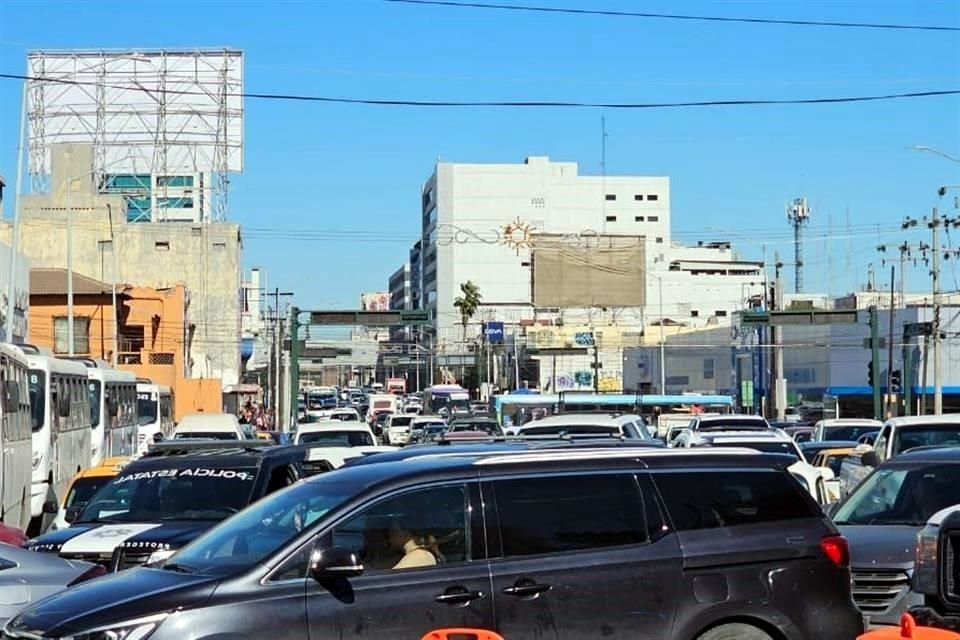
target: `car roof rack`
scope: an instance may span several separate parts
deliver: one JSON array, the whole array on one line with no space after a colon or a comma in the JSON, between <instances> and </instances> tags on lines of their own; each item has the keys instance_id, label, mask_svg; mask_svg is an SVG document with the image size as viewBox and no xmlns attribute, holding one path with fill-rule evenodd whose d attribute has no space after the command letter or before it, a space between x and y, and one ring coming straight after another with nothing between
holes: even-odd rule
<instances>
[{"instance_id":1,"label":"car roof rack","mask_svg":"<svg viewBox=\"0 0 960 640\"><path fill-rule=\"evenodd\" d=\"M176 440L150 444L144 457L154 457L180 455L189 455L195 453L237 453L241 452L254 453L264 449L279 446L272 440L255 439L249 440L184 439Z\"/></svg>"}]
</instances>

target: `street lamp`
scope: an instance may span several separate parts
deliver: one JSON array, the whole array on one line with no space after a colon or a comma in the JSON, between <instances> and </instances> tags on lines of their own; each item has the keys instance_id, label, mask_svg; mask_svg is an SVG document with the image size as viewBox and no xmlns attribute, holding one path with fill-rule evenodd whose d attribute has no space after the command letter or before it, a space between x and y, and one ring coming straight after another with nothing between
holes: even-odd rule
<instances>
[{"instance_id":1,"label":"street lamp","mask_svg":"<svg viewBox=\"0 0 960 640\"><path fill-rule=\"evenodd\" d=\"M952 156L938 149L924 145L913 145L907 148L912 150L932 153L956 163L960 163L960 159Z\"/></svg>"}]
</instances>

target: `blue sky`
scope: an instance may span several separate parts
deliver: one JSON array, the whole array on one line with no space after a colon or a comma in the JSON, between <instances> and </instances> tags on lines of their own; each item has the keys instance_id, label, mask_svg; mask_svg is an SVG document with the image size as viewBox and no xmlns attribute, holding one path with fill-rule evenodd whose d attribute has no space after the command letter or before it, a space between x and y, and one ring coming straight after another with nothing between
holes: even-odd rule
<instances>
[{"instance_id":1,"label":"blue sky","mask_svg":"<svg viewBox=\"0 0 960 640\"><path fill-rule=\"evenodd\" d=\"M786 201L805 194L814 209L806 247L806 290L840 294L865 281L869 261L881 268L875 245L906 237L889 229L907 215L923 216L937 203L936 188L942 184L960 184L960 164L905 148L922 143L960 157L960 97L950 97L845 105L772 106L623 111L592 109L427 109L246 101L246 171L232 179L230 219L245 225L245 264L268 268L270 285L296 291L300 307L355 306L361 291L382 289L418 234L419 188L438 159L468 162L518 162L530 154L580 162L582 173L600 173L600 116L606 116L608 173L671 176L675 240L731 238L745 256L760 259L764 247L790 261L792 248L783 210ZM131 48L236 47L245 51L246 91L412 99L621 101L626 102L861 95L960 88L960 33L918 32L706 23L595 16L554 15L389 4L374 0L291 2L78 1L6 0L0 3L0 73L23 73L26 51L37 48ZM960 26L960 3L950 1L890 2L645 2L625 0L542 0L526 4L695 14ZM20 88L16 82L0 81L0 171L13 183ZM960 289L960 269L953 263L943 279L944 289ZM908 274L914 287L929 286L921 264ZM321 232L348 232L333 241Z\"/></svg>"}]
</instances>

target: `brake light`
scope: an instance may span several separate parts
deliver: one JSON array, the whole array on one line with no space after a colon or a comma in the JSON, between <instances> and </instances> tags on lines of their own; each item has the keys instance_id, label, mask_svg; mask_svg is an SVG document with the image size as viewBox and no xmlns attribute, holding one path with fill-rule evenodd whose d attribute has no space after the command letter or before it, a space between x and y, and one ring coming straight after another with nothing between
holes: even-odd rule
<instances>
[{"instance_id":1,"label":"brake light","mask_svg":"<svg viewBox=\"0 0 960 640\"><path fill-rule=\"evenodd\" d=\"M822 538L820 544L822 550L827 557L837 566L843 568L848 568L850 563L849 545L847 539L841 535L833 535Z\"/></svg>"},{"instance_id":2,"label":"brake light","mask_svg":"<svg viewBox=\"0 0 960 640\"><path fill-rule=\"evenodd\" d=\"M86 581L105 575L107 572L104 566L97 564L92 567L68 584L67 586L71 587Z\"/></svg>"}]
</instances>

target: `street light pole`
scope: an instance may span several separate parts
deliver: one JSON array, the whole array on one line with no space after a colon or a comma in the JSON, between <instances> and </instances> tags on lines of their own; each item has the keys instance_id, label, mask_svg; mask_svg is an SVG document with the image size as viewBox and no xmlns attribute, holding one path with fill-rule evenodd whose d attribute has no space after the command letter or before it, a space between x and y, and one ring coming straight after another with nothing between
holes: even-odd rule
<instances>
[{"instance_id":1,"label":"street light pole","mask_svg":"<svg viewBox=\"0 0 960 640\"><path fill-rule=\"evenodd\" d=\"M665 348L664 322L663 301L663 281L662 277L657 277L658 281L658 293L660 324L660 357L661 363L660 372L661 394L666 395L666 371Z\"/></svg>"},{"instance_id":2,"label":"street light pole","mask_svg":"<svg viewBox=\"0 0 960 640\"><path fill-rule=\"evenodd\" d=\"M73 270L73 226L71 202L71 197L73 186L73 178L67 180L66 206L67 260L67 304L68 326L68 352L69 356L75 356L74 335L74 305ZM68 151L67 156L68 161L70 155ZM54 343L57 337L54 334Z\"/></svg>"}]
</instances>

